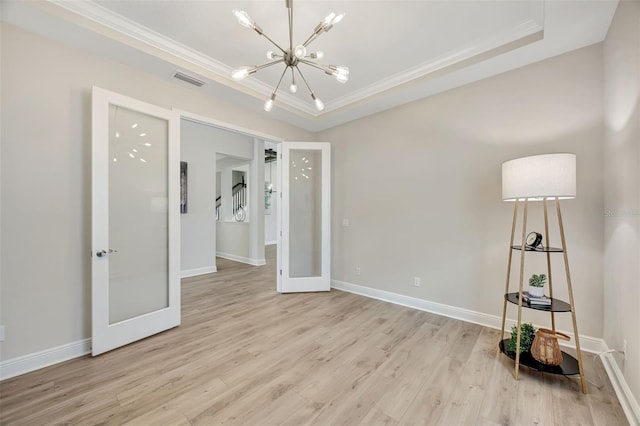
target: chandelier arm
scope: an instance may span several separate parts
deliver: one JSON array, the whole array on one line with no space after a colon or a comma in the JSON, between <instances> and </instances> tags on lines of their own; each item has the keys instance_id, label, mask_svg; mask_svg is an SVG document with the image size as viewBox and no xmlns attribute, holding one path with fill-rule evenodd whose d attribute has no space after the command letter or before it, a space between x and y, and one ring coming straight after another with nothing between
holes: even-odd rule
<instances>
[{"instance_id":1,"label":"chandelier arm","mask_svg":"<svg viewBox=\"0 0 640 426\"><path fill-rule=\"evenodd\" d=\"M299 59L299 62L303 63L310 66L318 69L332 76L332 72L330 68L323 65L319 64L309 61L301 59Z\"/></svg>"},{"instance_id":2,"label":"chandelier arm","mask_svg":"<svg viewBox=\"0 0 640 426\"><path fill-rule=\"evenodd\" d=\"M273 92L274 95L277 91L287 71L289 67L290 66L286 66Z\"/></svg>"},{"instance_id":3,"label":"chandelier arm","mask_svg":"<svg viewBox=\"0 0 640 426\"><path fill-rule=\"evenodd\" d=\"M279 64L284 62L284 58L279 60L267 63L257 66L254 67L252 71L255 72L273 65Z\"/></svg>"},{"instance_id":4,"label":"chandelier arm","mask_svg":"<svg viewBox=\"0 0 640 426\"><path fill-rule=\"evenodd\" d=\"M306 47L318 38L320 34L315 31L307 38L307 40L302 44L305 48Z\"/></svg>"},{"instance_id":5,"label":"chandelier arm","mask_svg":"<svg viewBox=\"0 0 640 426\"><path fill-rule=\"evenodd\" d=\"M316 96L310 87L306 79L303 74L300 70L298 66L296 65L295 67L298 72L300 75L308 90L312 97Z\"/></svg>"},{"instance_id":6,"label":"chandelier arm","mask_svg":"<svg viewBox=\"0 0 640 426\"><path fill-rule=\"evenodd\" d=\"M267 39L270 42L284 54L286 54L286 51L281 47L274 41L268 36L263 32L261 32L260 35L261 35Z\"/></svg>"}]
</instances>

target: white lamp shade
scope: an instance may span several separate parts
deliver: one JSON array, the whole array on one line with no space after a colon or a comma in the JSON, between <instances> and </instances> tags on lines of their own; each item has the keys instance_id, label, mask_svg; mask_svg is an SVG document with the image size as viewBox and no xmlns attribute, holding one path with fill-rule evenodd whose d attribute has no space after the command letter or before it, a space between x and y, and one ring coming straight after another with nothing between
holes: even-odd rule
<instances>
[{"instance_id":1,"label":"white lamp shade","mask_svg":"<svg viewBox=\"0 0 640 426\"><path fill-rule=\"evenodd\" d=\"M557 153L531 156L508 161L502 164L502 197L504 201L515 201L552 199L556 197L560 199L576 198L576 155L568 153Z\"/></svg>"}]
</instances>

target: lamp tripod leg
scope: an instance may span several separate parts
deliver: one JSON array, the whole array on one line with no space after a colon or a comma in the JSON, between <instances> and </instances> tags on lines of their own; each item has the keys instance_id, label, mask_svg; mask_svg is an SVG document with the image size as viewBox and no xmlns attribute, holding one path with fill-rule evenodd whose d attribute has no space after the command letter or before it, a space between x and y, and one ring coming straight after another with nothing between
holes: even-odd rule
<instances>
[{"instance_id":1,"label":"lamp tripod leg","mask_svg":"<svg viewBox=\"0 0 640 426\"><path fill-rule=\"evenodd\" d=\"M574 299L573 295L567 251L564 230L559 199L556 197L555 201L560 233L565 266L567 284L572 317L575 343L576 343L576 352L581 382L581 386L583 394L587 393L586 381L583 369L582 356L580 346L575 309Z\"/></svg>"},{"instance_id":2,"label":"lamp tripod leg","mask_svg":"<svg viewBox=\"0 0 640 426\"><path fill-rule=\"evenodd\" d=\"M549 230L548 219L548 208L547 201L546 197L543 201L544 218L545 234L545 244L547 248L546 254L549 288L549 297L553 300L553 286L551 264L551 259L550 252L548 249L550 246ZM552 330L555 334L556 329L555 326L555 315L553 311L551 311L551 320Z\"/></svg>"},{"instance_id":3,"label":"lamp tripod leg","mask_svg":"<svg viewBox=\"0 0 640 426\"><path fill-rule=\"evenodd\" d=\"M518 311L517 320L517 336L515 360L514 375L515 379L518 379L520 359L521 335L521 321L523 298L524 267L525 255L526 229L527 223L528 201L529 200L525 199L524 206L522 230L521 253L519 283Z\"/></svg>"},{"instance_id":4,"label":"lamp tripod leg","mask_svg":"<svg viewBox=\"0 0 640 426\"><path fill-rule=\"evenodd\" d=\"M506 294L507 295L509 291L510 278L512 259L514 238L517 218L518 206L519 202L516 200L515 202L511 232L509 248L507 269L505 289L505 296L503 304L503 312L502 316L501 329L500 340L504 339L507 304Z\"/></svg>"}]
</instances>

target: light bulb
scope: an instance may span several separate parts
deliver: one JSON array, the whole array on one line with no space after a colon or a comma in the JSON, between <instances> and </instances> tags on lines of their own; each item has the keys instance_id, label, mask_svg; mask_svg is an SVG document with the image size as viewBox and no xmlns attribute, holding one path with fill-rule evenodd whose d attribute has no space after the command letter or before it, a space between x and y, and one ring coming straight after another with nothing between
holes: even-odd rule
<instances>
[{"instance_id":1,"label":"light bulb","mask_svg":"<svg viewBox=\"0 0 640 426\"><path fill-rule=\"evenodd\" d=\"M331 66L330 68L334 70L334 75L344 75L348 76L350 72L349 68L344 66Z\"/></svg>"},{"instance_id":2,"label":"light bulb","mask_svg":"<svg viewBox=\"0 0 640 426\"><path fill-rule=\"evenodd\" d=\"M310 54L310 57L313 59L322 59L324 56L324 52L322 51L318 51Z\"/></svg>"},{"instance_id":3,"label":"light bulb","mask_svg":"<svg viewBox=\"0 0 640 426\"><path fill-rule=\"evenodd\" d=\"M239 23L243 26L249 28L254 28L255 25L253 21L248 14L244 11L239 10L235 9L233 13L236 17Z\"/></svg>"},{"instance_id":4,"label":"light bulb","mask_svg":"<svg viewBox=\"0 0 640 426\"><path fill-rule=\"evenodd\" d=\"M275 93L273 93L270 98L266 101L264 105L264 109L266 112L270 112L272 109L274 101L276 96Z\"/></svg>"},{"instance_id":5,"label":"light bulb","mask_svg":"<svg viewBox=\"0 0 640 426\"><path fill-rule=\"evenodd\" d=\"M266 54L267 59L271 60L275 58L274 53L273 51L267 51Z\"/></svg>"},{"instance_id":6,"label":"light bulb","mask_svg":"<svg viewBox=\"0 0 640 426\"><path fill-rule=\"evenodd\" d=\"M345 12L341 12L334 17L331 23L331 25L335 25L342 21L345 16Z\"/></svg>"},{"instance_id":7,"label":"light bulb","mask_svg":"<svg viewBox=\"0 0 640 426\"><path fill-rule=\"evenodd\" d=\"M333 73L334 76L337 81L344 84L345 83L348 81L348 75L344 74L339 74Z\"/></svg>"},{"instance_id":8,"label":"light bulb","mask_svg":"<svg viewBox=\"0 0 640 426\"><path fill-rule=\"evenodd\" d=\"M292 93L296 93L297 91L297 85L295 83L291 83L291 85L289 87L290 92Z\"/></svg>"},{"instance_id":9,"label":"light bulb","mask_svg":"<svg viewBox=\"0 0 640 426\"><path fill-rule=\"evenodd\" d=\"M330 12L325 18L323 21L326 25L331 25L332 22L336 16L337 15L333 12Z\"/></svg>"},{"instance_id":10,"label":"light bulb","mask_svg":"<svg viewBox=\"0 0 640 426\"><path fill-rule=\"evenodd\" d=\"M248 76L249 75L249 71L248 67L243 67L236 69L232 74L232 78L233 80L238 81L242 80Z\"/></svg>"},{"instance_id":11,"label":"light bulb","mask_svg":"<svg viewBox=\"0 0 640 426\"><path fill-rule=\"evenodd\" d=\"M294 51L294 55L298 58L303 58L307 55L307 51L305 46L301 45L299 45L295 47Z\"/></svg>"},{"instance_id":12,"label":"light bulb","mask_svg":"<svg viewBox=\"0 0 640 426\"><path fill-rule=\"evenodd\" d=\"M340 22L341 22L345 15L345 13L343 12L336 15L334 12L331 12L324 20L320 25L322 25L318 27L318 31L325 30L323 31L328 32L332 27Z\"/></svg>"},{"instance_id":13,"label":"light bulb","mask_svg":"<svg viewBox=\"0 0 640 426\"><path fill-rule=\"evenodd\" d=\"M322 111L324 108L324 104L319 98L315 98L315 105L318 111Z\"/></svg>"}]
</instances>

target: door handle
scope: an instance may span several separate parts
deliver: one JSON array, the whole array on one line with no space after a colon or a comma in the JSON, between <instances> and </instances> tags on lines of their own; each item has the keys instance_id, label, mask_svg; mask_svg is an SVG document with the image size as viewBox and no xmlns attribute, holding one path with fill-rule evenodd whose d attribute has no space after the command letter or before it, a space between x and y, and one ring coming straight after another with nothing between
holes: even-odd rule
<instances>
[{"instance_id":1,"label":"door handle","mask_svg":"<svg viewBox=\"0 0 640 426\"><path fill-rule=\"evenodd\" d=\"M105 256L110 253L115 253L118 251L113 249L112 249L109 249L105 250L100 250L96 252L96 254L98 257L102 257Z\"/></svg>"}]
</instances>

